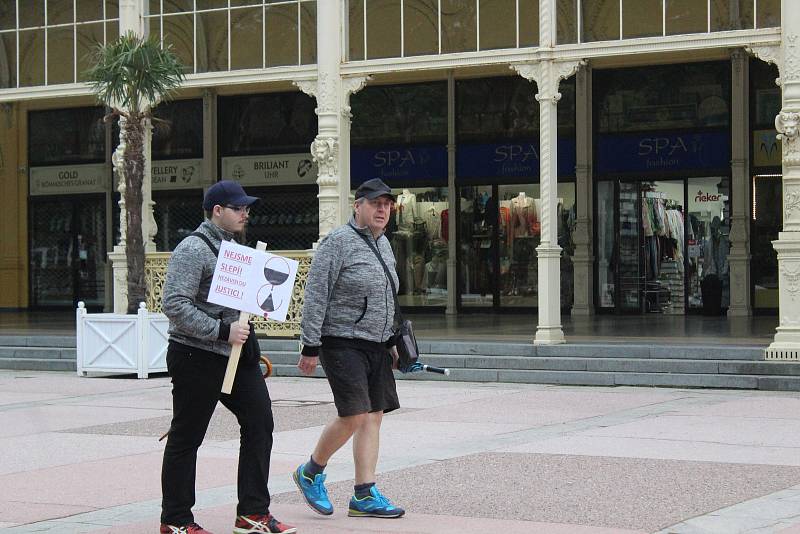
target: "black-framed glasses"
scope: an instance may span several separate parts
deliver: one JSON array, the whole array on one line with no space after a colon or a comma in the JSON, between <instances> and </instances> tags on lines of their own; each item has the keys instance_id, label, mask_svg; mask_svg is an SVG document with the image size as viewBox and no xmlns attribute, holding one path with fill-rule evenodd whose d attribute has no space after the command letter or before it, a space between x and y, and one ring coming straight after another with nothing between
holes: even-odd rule
<instances>
[{"instance_id":1,"label":"black-framed glasses","mask_svg":"<svg viewBox=\"0 0 800 534\"><path fill-rule=\"evenodd\" d=\"M224 207L232 210L238 213L242 213L249 214L250 212L250 206L240 206L224 205Z\"/></svg>"}]
</instances>

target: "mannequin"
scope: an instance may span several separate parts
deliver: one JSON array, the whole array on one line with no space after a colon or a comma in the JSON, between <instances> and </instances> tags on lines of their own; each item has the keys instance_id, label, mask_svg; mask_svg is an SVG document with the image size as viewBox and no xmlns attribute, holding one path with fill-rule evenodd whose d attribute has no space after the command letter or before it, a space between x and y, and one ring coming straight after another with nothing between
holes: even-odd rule
<instances>
[{"instance_id":1,"label":"mannequin","mask_svg":"<svg viewBox=\"0 0 800 534\"><path fill-rule=\"evenodd\" d=\"M411 227L415 217L420 216L417 212L417 207L416 196L407 189L403 189L402 193L397 198L398 226L402 228L406 227Z\"/></svg>"},{"instance_id":2,"label":"mannequin","mask_svg":"<svg viewBox=\"0 0 800 534\"><path fill-rule=\"evenodd\" d=\"M531 198L527 197L526 192L520 192L517 197L513 198L511 202L511 224L513 237L523 237L533 235L534 231L534 226L538 221L535 204Z\"/></svg>"}]
</instances>

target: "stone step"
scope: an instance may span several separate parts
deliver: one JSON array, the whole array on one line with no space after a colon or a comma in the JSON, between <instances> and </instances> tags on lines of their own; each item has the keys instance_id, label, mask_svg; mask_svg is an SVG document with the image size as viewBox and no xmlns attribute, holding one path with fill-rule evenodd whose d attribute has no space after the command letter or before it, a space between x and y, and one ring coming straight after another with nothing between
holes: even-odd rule
<instances>
[{"instance_id":1,"label":"stone step","mask_svg":"<svg viewBox=\"0 0 800 534\"><path fill-rule=\"evenodd\" d=\"M698 388L754 389L776 391L800 391L800 376L767 376L747 375L644 373L532 370L508 370L463 368L451 370L450 376L444 376L432 373L395 374L397 379L426 380L442 380L474 382L497 382L566 385L609 386L656 386L663 387ZM273 368L273 376L303 376L296 366L277 364ZM316 378L324 377L324 372L318 368L315 373Z\"/></svg>"},{"instance_id":2,"label":"stone step","mask_svg":"<svg viewBox=\"0 0 800 534\"><path fill-rule=\"evenodd\" d=\"M59 360L70 359L75 361L77 352L76 348L65 348L37 346L33 347L29 346L0 346L0 358L10 359L14 358L19 359L40 359L45 360L50 359Z\"/></svg>"},{"instance_id":3,"label":"stone step","mask_svg":"<svg viewBox=\"0 0 800 534\"><path fill-rule=\"evenodd\" d=\"M509 370L548 370L610 372L681 373L712 374L755 374L800 376L800 362L792 362L737 360L701 360L654 358L547 357L468 356L439 354L441 355L427 355L422 358L426 364L454 369L463 368ZM298 360L298 354L293 352L264 351L274 364L295 365Z\"/></svg>"},{"instance_id":4,"label":"stone step","mask_svg":"<svg viewBox=\"0 0 800 534\"><path fill-rule=\"evenodd\" d=\"M13 370L50 371L68 371L75 372L77 369L77 363L75 358L70 359L34 358L0 358L0 369Z\"/></svg>"},{"instance_id":5,"label":"stone step","mask_svg":"<svg viewBox=\"0 0 800 534\"><path fill-rule=\"evenodd\" d=\"M420 353L427 356L442 355L525 357L560 357L662 359L723 360L745 360L758 361L763 359L763 347L750 347L711 345L701 346L639 345L604 343L580 344L567 344L551 346L535 346L531 344L497 343L481 343L439 341L431 342L419 341ZM297 355L298 349L297 343L291 344L262 338L260 342L261 349L267 353L280 352L291 352Z\"/></svg>"},{"instance_id":6,"label":"stone step","mask_svg":"<svg viewBox=\"0 0 800 534\"><path fill-rule=\"evenodd\" d=\"M72 348L76 348L76 335L69 336L59 335L38 335L34 336L22 335L0 335L0 347L45 347Z\"/></svg>"}]
</instances>

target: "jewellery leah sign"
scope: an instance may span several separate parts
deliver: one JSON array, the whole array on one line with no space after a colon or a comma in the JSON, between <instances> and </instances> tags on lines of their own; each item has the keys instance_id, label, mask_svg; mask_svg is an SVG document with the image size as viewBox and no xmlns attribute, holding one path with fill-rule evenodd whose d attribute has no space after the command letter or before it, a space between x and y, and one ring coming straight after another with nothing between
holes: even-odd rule
<instances>
[{"instance_id":1,"label":"jewellery leah sign","mask_svg":"<svg viewBox=\"0 0 800 534\"><path fill-rule=\"evenodd\" d=\"M286 320L288 310L299 264L294 260L226 241L221 246L207 301L281 322Z\"/></svg>"}]
</instances>

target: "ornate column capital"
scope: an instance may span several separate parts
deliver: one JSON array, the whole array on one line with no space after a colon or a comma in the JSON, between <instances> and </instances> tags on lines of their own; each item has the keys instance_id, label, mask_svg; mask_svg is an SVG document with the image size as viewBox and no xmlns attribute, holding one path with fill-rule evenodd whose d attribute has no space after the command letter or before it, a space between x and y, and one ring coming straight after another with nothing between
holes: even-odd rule
<instances>
[{"instance_id":1,"label":"ornate column capital","mask_svg":"<svg viewBox=\"0 0 800 534\"><path fill-rule=\"evenodd\" d=\"M372 76L355 76L351 77L346 77L341 79L342 87L342 98L343 102L342 107L342 115L348 120L352 118L351 107L349 103L350 96L356 93L365 87L368 81L372 80Z\"/></svg>"},{"instance_id":2,"label":"ornate column capital","mask_svg":"<svg viewBox=\"0 0 800 534\"><path fill-rule=\"evenodd\" d=\"M558 88L561 81L575 74L581 67L586 65L586 60L552 61L547 59L542 61L513 63L510 68L529 81L536 82L538 91L536 98L538 102L549 101L553 104L557 104L561 97Z\"/></svg>"},{"instance_id":3,"label":"ornate column capital","mask_svg":"<svg viewBox=\"0 0 800 534\"><path fill-rule=\"evenodd\" d=\"M781 85L781 78L783 71L783 51L780 45L777 44L773 45L755 45L745 46L744 49L748 54L770 64L777 66L779 71L779 76L775 81L776 85Z\"/></svg>"}]
</instances>

